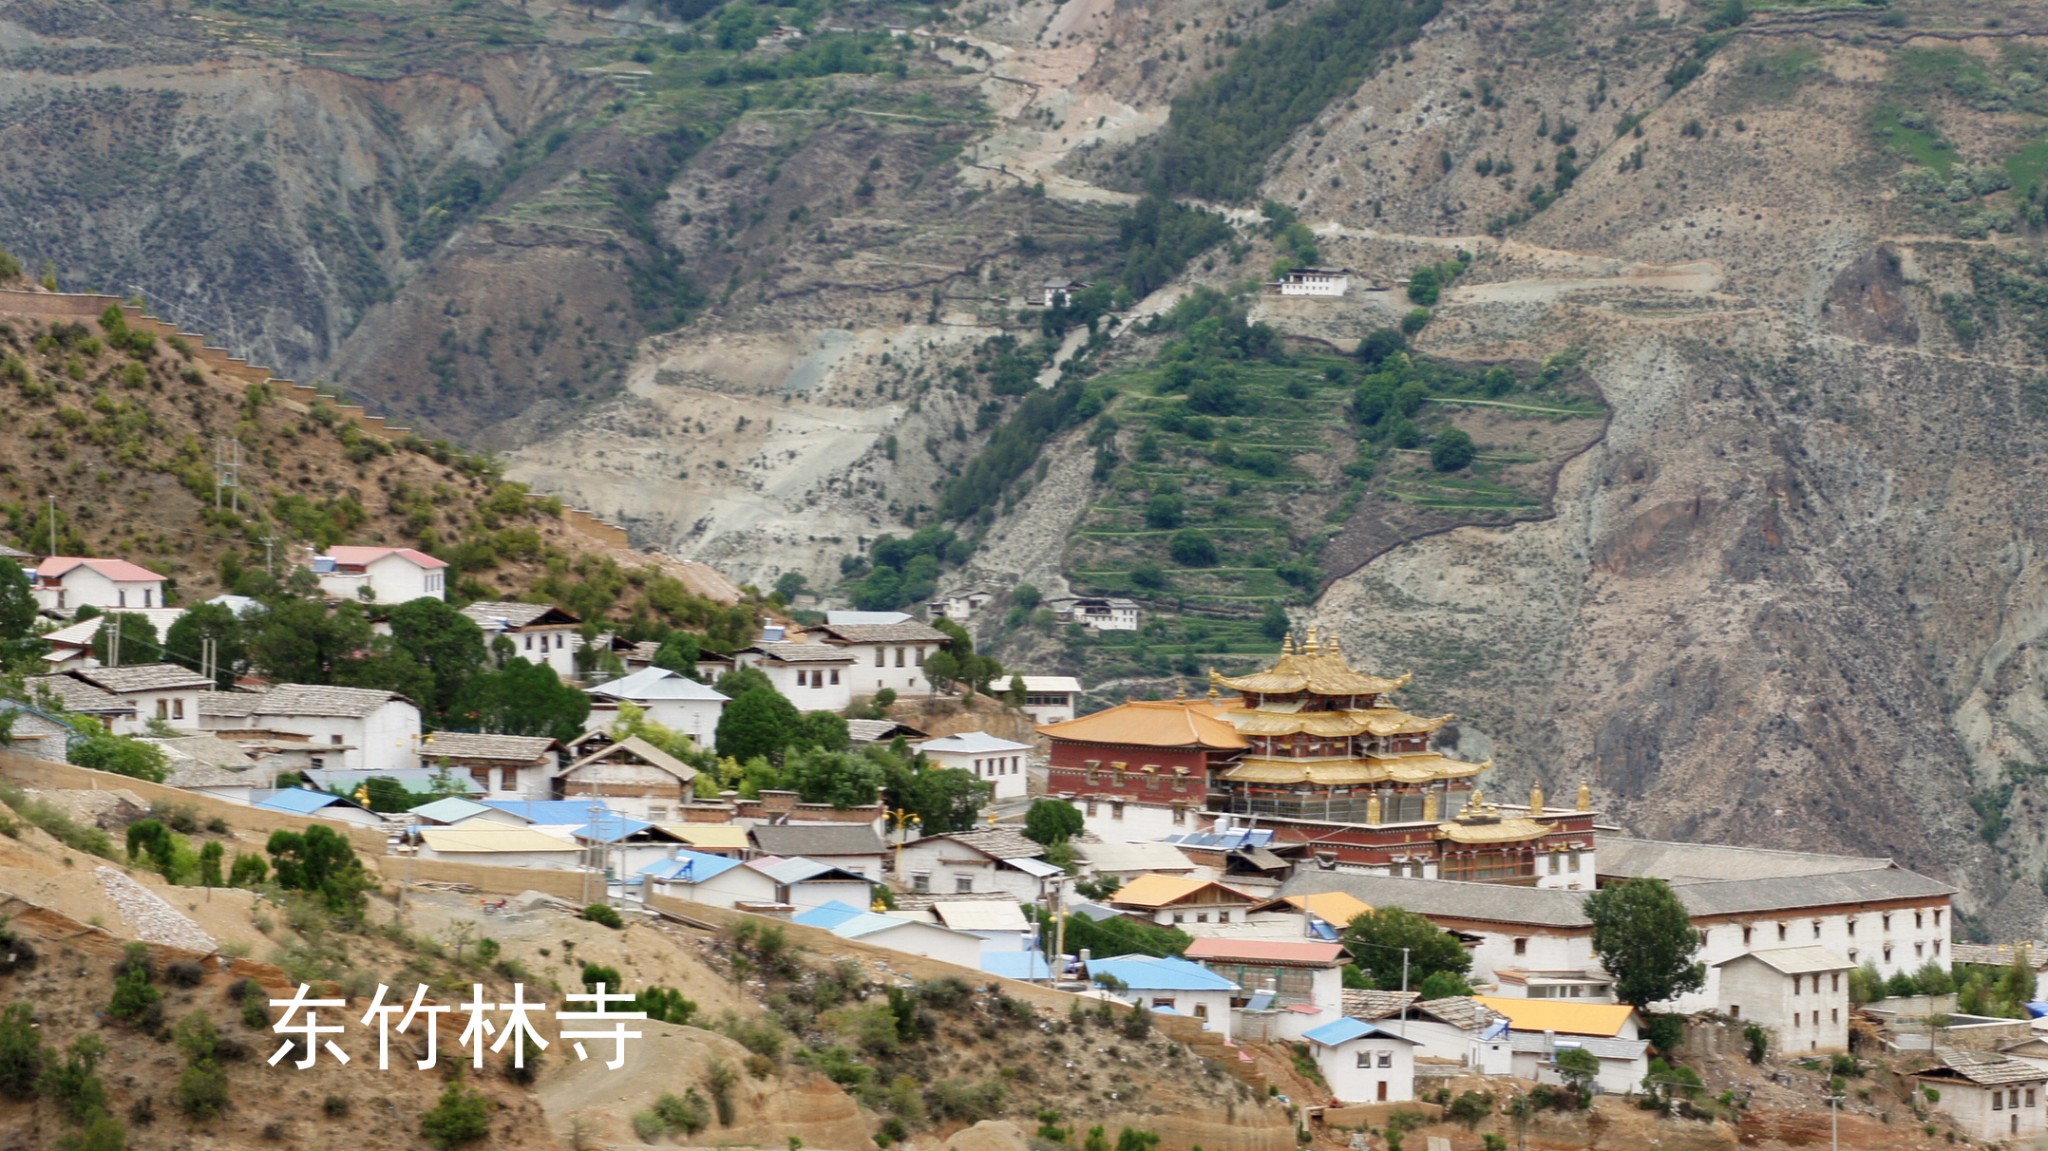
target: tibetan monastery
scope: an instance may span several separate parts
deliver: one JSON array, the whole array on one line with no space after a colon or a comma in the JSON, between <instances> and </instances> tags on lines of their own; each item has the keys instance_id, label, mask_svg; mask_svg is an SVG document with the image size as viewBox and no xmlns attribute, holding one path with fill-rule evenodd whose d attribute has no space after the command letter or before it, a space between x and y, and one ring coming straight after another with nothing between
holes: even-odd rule
<instances>
[{"instance_id":1,"label":"tibetan monastery","mask_svg":"<svg viewBox=\"0 0 2048 1151\"><path fill-rule=\"evenodd\" d=\"M1262 671L1234 679L1212 672L1208 699L1137 702L1037 729L1050 738L1049 789L1082 805L1092 827L1107 837L1160 838L1216 817L1221 825L1271 830L1274 850L1294 847L1304 864L1411 876L1592 889L1593 813L1584 787L1573 809L1549 808L1538 786L1524 808L1487 804L1475 780L1492 764L1460 762L1431 750L1431 737L1453 717L1412 716L1390 702L1389 696L1410 681L1368 675L1349 666L1335 637L1324 644L1312 628L1302 644L1286 639L1278 662Z\"/></svg>"}]
</instances>

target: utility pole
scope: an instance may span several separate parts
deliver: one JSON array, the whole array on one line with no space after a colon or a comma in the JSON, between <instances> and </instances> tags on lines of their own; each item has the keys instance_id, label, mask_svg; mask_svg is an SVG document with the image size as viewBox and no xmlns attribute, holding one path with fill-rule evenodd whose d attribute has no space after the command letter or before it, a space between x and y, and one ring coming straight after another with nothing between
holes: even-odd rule
<instances>
[{"instance_id":1,"label":"utility pole","mask_svg":"<svg viewBox=\"0 0 2048 1151\"><path fill-rule=\"evenodd\" d=\"M122 613L113 613L111 620L111 630L109 634L107 646L108 667L121 667L120 658Z\"/></svg>"},{"instance_id":2,"label":"utility pole","mask_svg":"<svg viewBox=\"0 0 2048 1151\"><path fill-rule=\"evenodd\" d=\"M1845 1096L1838 1093L1832 1093L1825 1097L1831 1106L1831 1145L1832 1151L1839 1151L1839 1134L1838 1130L1839 1110L1840 1105L1845 1101Z\"/></svg>"},{"instance_id":3,"label":"utility pole","mask_svg":"<svg viewBox=\"0 0 2048 1151\"><path fill-rule=\"evenodd\" d=\"M269 535L262 537L262 541L266 549L266 574L274 578L273 551L276 537Z\"/></svg>"},{"instance_id":4,"label":"utility pole","mask_svg":"<svg viewBox=\"0 0 2048 1151\"><path fill-rule=\"evenodd\" d=\"M221 510L223 488L227 491L231 509L239 515L239 494L238 471L241 460L240 441L228 435L215 438L214 468L216 473L216 510Z\"/></svg>"},{"instance_id":5,"label":"utility pole","mask_svg":"<svg viewBox=\"0 0 2048 1151\"><path fill-rule=\"evenodd\" d=\"M55 556L59 554L57 516L55 501L53 495L49 501L50 543L50 555Z\"/></svg>"}]
</instances>

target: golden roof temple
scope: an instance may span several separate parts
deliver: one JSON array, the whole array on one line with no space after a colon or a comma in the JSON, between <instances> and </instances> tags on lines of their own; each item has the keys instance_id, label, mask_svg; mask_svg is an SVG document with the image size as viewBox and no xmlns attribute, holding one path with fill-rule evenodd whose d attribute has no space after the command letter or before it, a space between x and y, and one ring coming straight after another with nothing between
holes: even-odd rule
<instances>
[{"instance_id":1,"label":"golden roof temple","mask_svg":"<svg viewBox=\"0 0 2048 1151\"><path fill-rule=\"evenodd\" d=\"M1216 775L1226 810L1236 814L1364 823L1436 821L1439 811L1455 808L1472 788L1468 781L1492 765L1453 760L1429 749L1430 737L1454 717L1412 715L1390 704L1384 697L1410 682L1410 674L1391 679L1363 673L1349 665L1336 638L1323 642L1312 627L1299 646L1288 636L1278 661L1265 670L1233 679L1210 670L1212 699L1224 688L1238 692L1238 700L1218 703L1213 714L1230 724L1247 745L1236 763Z\"/></svg>"}]
</instances>

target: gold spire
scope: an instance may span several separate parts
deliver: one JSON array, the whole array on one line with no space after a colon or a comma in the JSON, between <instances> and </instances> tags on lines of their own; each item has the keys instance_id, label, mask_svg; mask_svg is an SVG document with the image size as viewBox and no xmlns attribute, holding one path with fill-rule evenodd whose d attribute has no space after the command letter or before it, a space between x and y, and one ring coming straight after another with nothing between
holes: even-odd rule
<instances>
[{"instance_id":1,"label":"gold spire","mask_svg":"<svg viewBox=\"0 0 2048 1151\"><path fill-rule=\"evenodd\" d=\"M1425 791L1423 817L1425 822L1436 823L1440 817L1440 801L1438 792L1434 790Z\"/></svg>"},{"instance_id":2,"label":"gold spire","mask_svg":"<svg viewBox=\"0 0 2048 1151\"><path fill-rule=\"evenodd\" d=\"M1176 679L1176 688L1175 699L1180 702L1186 702L1187 698L1184 682Z\"/></svg>"},{"instance_id":3,"label":"gold spire","mask_svg":"<svg viewBox=\"0 0 2048 1151\"><path fill-rule=\"evenodd\" d=\"M1592 808L1592 798L1589 783L1583 779L1578 789L1576 809L1580 812L1590 812Z\"/></svg>"},{"instance_id":4,"label":"gold spire","mask_svg":"<svg viewBox=\"0 0 2048 1151\"><path fill-rule=\"evenodd\" d=\"M1294 655L1293 633L1290 631L1283 635L1283 641L1282 656Z\"/></svg>"},{"instance_id":5,"label":"gold spire","mask_svg":"<svg viewBox=\"0 0 2048 1151\"><path fill-rule=\"evenodd\" d=\"M1366 823L1370 825L1379 825L1382 821L1382 807L1379 795L1375 792L1368 799L1366 818Z\"/></svg>"},{"instance_id":6,"label":"gold spire","mask_svg":"<svg viewBox=\"0 0 2048 1151\"><path fill-rule=\"evenodd\" d=\"M1219 689L1212 674L1212 678L1208 688L1208 699L1213 703L1219 699Z\"/></svg>"},{"instance_id":7,"label":"gold spire","mask_svg":"<svg viewBox=\"0 0 2048 1151\"><path fill-rule=\"evenodd\" d=\"M1332 656L1342 656L1339 638L1333 634L1328 640L1326 644L1326 653Z\"/></svg>"},{"instance_id":8,"label":"gold spire","mask_svg":"<svg viewBox=\"0 0 2048 1151\"><path fill-rule=\"evenodd\" d=\"M1303 650L1305 654L1312 657L1319 654L1319 645L1317 628L1313 624L1308 628L1306 643Z\"/></svg>"},{"instance_id":9,"label":"gold spire","mask_svg":"<svg viewBox=\"0 0 2048 1151\"><path fill-rule=\"evenodd\" d=\"M1539 817L1545 809L1545 796L1540 780L1532 784L1529 803L1529 810L1532 817Z\"/></svg>"}]
</instances>

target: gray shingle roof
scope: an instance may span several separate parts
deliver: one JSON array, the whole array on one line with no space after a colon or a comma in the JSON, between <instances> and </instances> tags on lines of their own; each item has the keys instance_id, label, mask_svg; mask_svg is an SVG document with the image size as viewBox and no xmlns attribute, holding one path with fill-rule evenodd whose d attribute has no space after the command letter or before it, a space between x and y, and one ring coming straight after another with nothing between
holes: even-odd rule
<instances>
[{"instance_id":1,"label":"gray shingle roof","mask_svg":"<svg viewBox=\"0 0 2048 1151\"><path fill-rule=\"evenodd\" d=\"M892 740L900 735L907 739L924 738L928 733L894 720L886 719L852 719L847 721L849 737L853 742L879 742L885 740Z\"/></svg>"},{"instance_id":2,"label":"gray shingle roof","mask_svg":"<svg viewBox=\"0 0 2048 1151\"><path fill-rule=\"evenodd\" d=\"M810 858L869 855L879 855L885 850L882 840L870 825L863 824L814 824L810 825L756 825L749 832L756 846L767 854L781 856L800 856Z\"/></svg>"},{"instance_id":3,"label":"gray shingle roof","mask_svg":"<svg viewBox=\"0 0 2048 1151\"><path fill-rule=\"evenodd\" d=\"M1979 1085L2000 1085L2048 1079L2048 1070L1999 1054L1944 1047L1936 1050L1941 1066L1920 1074L1938 1074L1945 1070Z\"/></svg>"},{"instance_id":4,"label":"gray shingle roof","mask_svg":"<svg viewBox=\"0 0 2048 1151\"><path fill-rule=\"evenodd\" d=\"M970 847L995 859L1030 858L1043 857L1045 850L1043 846L1025 837L1018 831L1005 828L986 828L980 830L950 833L927 838L951 840Z\"/></svg>"},{"instance_id":5,"label":"gray shingle roof","mask_svg":"<svg viewBox=\"0 0 2048 1151\"><path fill-rule=\"evenodd\" d=\"M1297 870L1277 891L1281 895L1343 891L1373 907L1396 906L1425 916L1564 928L1590 928L1590 922L1583 910L1584 893L1553 889L1518 887L1457 881L1390 877L1346 872Z\"/></svg>"},{"instance_id":6,"label":"gray shingle roof","mask_svg":"<svg viewBox=\"0 0 2048 1151\"><path fill-rule=\"evenodd\" d=\"M234 769L244 769L254 765L255 761L239 744L210 735L152 739L148 741L162 747L175 765L179 762L199 763Z\"/></svg>"},{"instance_id":7,"label":"gray shingle roof","mask_svg":"<svg viewBox=\"0 0 2048 1151\"><path fill-rule=\"evenodd\" d=\"M1992 966L2010 966L2014 961L2016 951L2025 951L2029 967L2037 971L2048 969L2048 944L2024 941L2017 943L1985 944L1953 943L1951 950L1952 963Z\"/></svg>"},{"instance_id":8,"label":"gray shingle roof","mask_svg":"<svg viewBox=\"0 0 2048 1151\"><path fill-rule=\"evenodd\" d=\"M1928 877L1897 868L1831 874L1687 884L1673 888L1693 917L1797 910L1851 903L1943 898L1955 894L1955 888Z\"/></svg>"},{"instance_id":9,"label":"gray shingle roof","mask_svg":"<svg viewBox=\"0 0 2048 1151\"><path fill-rule=\"evenodd\" d=\"M1499 1017L1496 1013L1469 997L1449 997L1419 1003L1411 1011L1411 1015L1423 1015L1437 1019L1465 1031L1480 1031Z\"/></svg>"},{"instance_id":10,"label":"gray shingle roof","mask_svg":"<svg viewBox=\"0 0 2048 1151\"><path fill-rule=\"evenodd\" d=\"M822 644L787 642L762 642L754 645L747 650L760 653L778 662L789 663L831 663L850 664L855 662L854 657L838 647Z\"/></svg>"},{"instance_id":11,"label":"gray shingle roof","mask_svg":"<svg viewBox=\"0 0 2048 1151\"><path fill-rule=\"evenodd\" d=\"M1345 989L1342 993L1342 1013L1347 1017L1369 1021L1383 1019L1399 1014L1404 1006L1413 1005L1419 998L1419 992L1385 991L1366 989Z\"/></svg>"},{"instance_id":12,"label":"gray shingle roof","mask_svg":"<svg viewBox=\"0 0 2048 1151\"><path fill-rule=\"evenodd\" d=\"M65 711L89 714L132 714L136 711L133 704L115 695L69 675L52 675L27 678L26 684L32 697L41 689L47 689Z\"/></svg>"},{"instance_id":13,"label":"gray shingle roof","mask_svg":"<svg viewBox=\"0 0 2048 1151\"><path fill-rule=\"evenodd\" d=\"M452 732L436 732L419 748L423 757L429 760L442 758L527 763L539 762L551 751L559 750L560 745L551 738Z\"/></svg>"},{"instance_id":14,"label":"gray shingle roof","mask_svg":"<svg viewBox=\"0 0 2048 1151\"><path fill-rule=\"evenodd\" d=\"M1600 877L1658 877L1674 885L1701 882L1779 878L1886 869L1892 866L1891 859L1834 855L1723 845L1646 840L1603 834L1598 838L1595 864Z\"/></svg>"},{"instance_id":15,"label":"gray shingle roof","mask_svg":"<svg viewBox=\"0 0 2048 1151\"><path fill-rule=\"evenodd\" d=\"M254 716L262 705L265 693L237 690L203 693L200 699L198 709L201 717L224 718L249 718Z\"/></svg>"},{"instance_id":16,"label":"gray shingle roof","mask_svg":"<svg viewBox=\"0 0 2048 1151\"><path fill-rule=\"evenodd\" d=\"M368 716L384 705L394 701L410 703L408 698L398 693L378 690L317 685L281 684L256 697L259 702L251 714L262 716L306 716L356 718Z\"/></svg>"},{"instance_id":17,"label":"gray shingle roof","mask_svg":"<svg viewBox=\"0 0 2048 1151\"><path fill-rule=\"evenodd\" d=\"M567 776L588 765L612 759L635 759L669 773L686 783L695 780L700 773L693 767L637 736L591 750L564 768L561 774Z\"/></svg>"},{"instance_id":18,"label":"gray shingle roof","mask_svg":"<svg viewBox=\"0 0 2048 1151\"><path fill-rule=\"evenodd\" d=\"M534 623L553 613L558 618L546 621L551 625L567 626L580 622L578 617L550 604L503 601L479 601L462 608L460 613L485 629L512 628L523 627Z\"/></svg>"},{"instance_id":19,"label":"gray shingle roof","mask_svg":"<svg viewBox=\"0 0 2048 1151\"><path fill-rule=\"evenodd\" d=\"M818 629L831 639L843 643L946 643L951 639L947 634L919 621L911 620L903 622L886 624L824 624Z\"/></svg>"},{"instance_id":20,"label":"gray shingle roof","mask_svg":"<svg viewBox=\"0 0 2048 1151\"><path fill-rule=\"evenodd\" d=\"M209 677L176 665L157 663L80 669L66 673L105 690L118 694L144 691L198 688L209 689L215 686Z\"/></svg>"},{"instance_id":21,"label":"gray shingle roof","mask_svg":"<svg viewBox=\"0 0 2048 1151\"><path fill-rule=\"evenodd\" d=\"M1555 1048L1575 1047L1585 1050L1599 1058L1623 1060L1633 1060L1641 1057L1648 1045L1647 1041L1587 1036L1573 1036L1560 1040L1542 1033L1512 1032L1508 1035L1511 1051L1529 1053L1548 1054Z\"/></svg>"}]
</instances>

